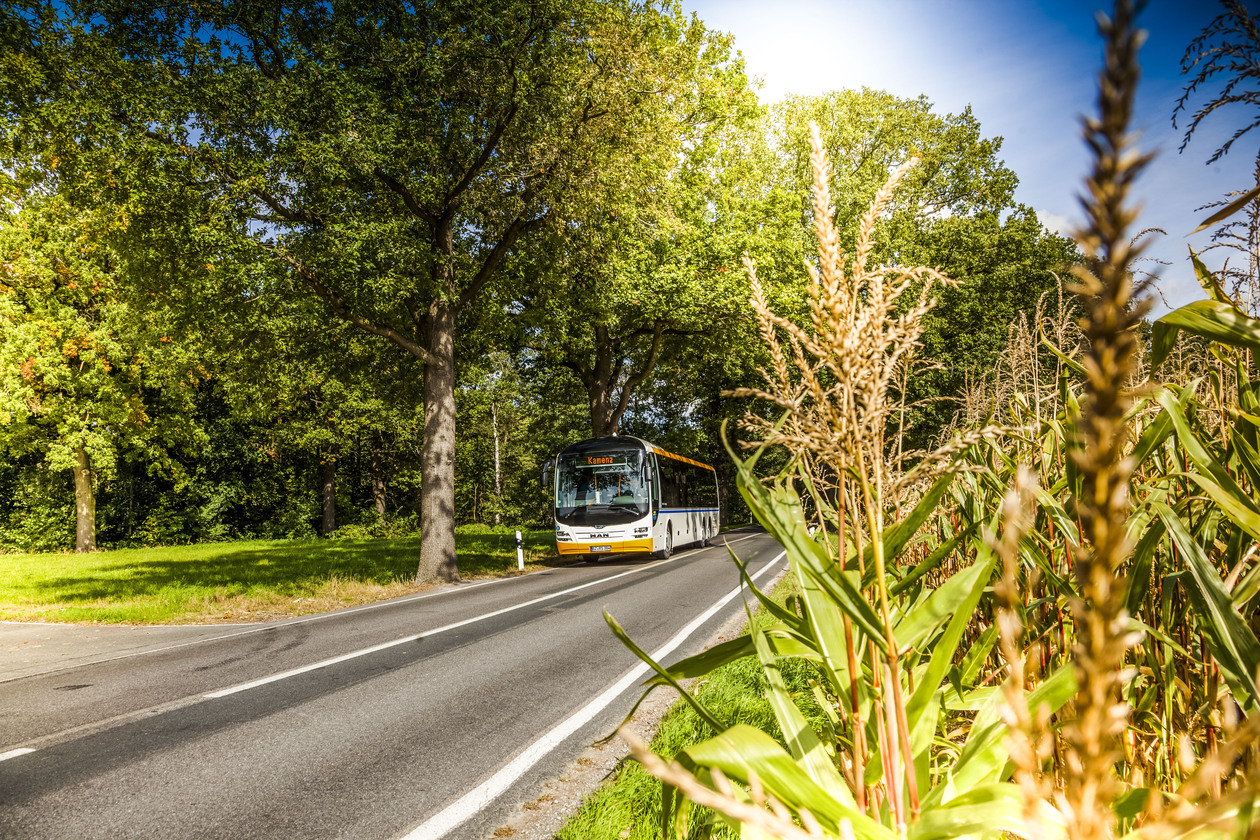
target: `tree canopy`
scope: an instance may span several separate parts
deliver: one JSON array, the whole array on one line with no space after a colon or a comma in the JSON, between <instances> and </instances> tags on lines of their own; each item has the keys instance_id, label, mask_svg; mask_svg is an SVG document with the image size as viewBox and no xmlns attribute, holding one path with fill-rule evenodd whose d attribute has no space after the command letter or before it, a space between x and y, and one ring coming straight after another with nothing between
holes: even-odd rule
<instances>
[{"instance_id":1,"label":"tree canopy","mask_svg":"<svg viewBox=\"0 0 1260 840\"><path fill-rule=\"evenodd\" d=\"M677 6L619 0L502 0L428 5L224 0L173 6L149 0L30 1L0 10L0 173L6 194L23 215L46 211L42 276L56 250L110 281L101 300L69 298L61 286L24 305L5 397L15 461L0 466L0 490L37 500L36 464L78 464L73 424L34 416L25 362L63 368L75 359L34 334L28 320L63 323L66 336L138 324L104 368L82 374L83 394L122 405L183 400L185 430L160 431L157 406L131 426L92 408L80 436L98 485L117 460L118 493L127 488L126 528L111 506L110 535L302 534L419 516L421 580L455 579L454 524L472 518L544 516L532 465L576 437L626 432L657 438L712 462L722 461L721 421L743 413L742 401L722 394L755 382L764 352L748 307L742 255L750 256L776 311L799 315L805 303L803 262L813 258L806 131L816 121L834 164L835 221L844 241L892 166L921 156L878 229L877 258L940 266L958 280L927 327L923 354L943 366L915 384L910 400L951 398L968 371L992 362L1010 319L1033 306L1071 249L1012 201L1017 180L969 110L943 115L928 101L864 88L759 105L729 36L711 31ZM915 407L909 428L919 443L949 420L947 402ZM28 235L6 220L6 243ZM131 501L155 508L152 524ZM161 478L141 474L147 459Z\"/></svg>"},{"instance_id":2,"label":"tree canopy","mask_svg":"<svg viewBox=\"0 0 1260 840\"><path fill-rule=\"evenodd\" d=\"M172 343L161 309L138 312L119 297L119 260L103 243L103 229L114 222L109 214L76 211L58 196L35 196L0 220L0 450L18 456L34 452L48 470L73 472L76 498L76 547L80 552L95 549L95 485L115 472L119 459L144 459L152 470L182 470L168 450L194 445L201 433L186 415L193 388L207 372L186 346Z\"/></svg>"},{"instance_id":3,"label":"tree canopy","mask_svg":"<svg viewBox=\"0 0 1260 840\"><path fill-rule=\"evenodd\" d=\"M405 349L424 364L424 405L420 579L457 577L453 522L457 318L495 283L508 282L499 269L522 240L550 225L559 226L645 168L658 167L673 154L672 105L699 77L724 71L727 55L699 23L675 9L588 0L461 2L416 6L353 2L257 4L231 1L186 5L100 1L34 7L8 29L20 66L8 98L13 110L8 152L22 161L21 175L52 172L70 193L91 186L127 212L119 246L140 281L231 307L247 293L319 299L327 314Z\"/></svg>"}]
</instances>

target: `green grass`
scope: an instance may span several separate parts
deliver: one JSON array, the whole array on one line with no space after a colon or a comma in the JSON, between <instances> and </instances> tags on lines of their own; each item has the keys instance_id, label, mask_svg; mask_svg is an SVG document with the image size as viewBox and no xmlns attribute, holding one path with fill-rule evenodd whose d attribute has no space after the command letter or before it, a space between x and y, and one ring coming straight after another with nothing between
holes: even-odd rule
<instances>
[{"instance_id":1,"label":"green grass","mask_svg":"<svg viewBox=\"0 0 1260 840\"><path fill-rule=\"evenodd\" d=\"M590 795L556 835L556 840L657 840L660 836L661 783L630 759L624 760L601 789ZM771 708L765 697L768 686L758 661L749 657L722 667L694 685L691 690L717 717L729 724L745 723L766 731L783 742ZM655 753L670 758L684 748L716 735L687 704L678 700L665 715L650 745ZM805 663L793 659L780 662L790 690L797 695L797 704L811 721L819 714L809 693L809 678L815 672ZM771 595L780 604L798 591L795 578L789 574ZM690 818L692 829L715 819L711 811L693 806ZM727 829L719 820L713 825L713 838L739 838L738 832ZM754 617L760 627L770 623L765 613L758 612Z\"/></svg>"},{"instance_id":2,"label":"green grass","mask_svg":"<svg viewBox=\"0 0 1260 840\"><path fill-rule=\"evenodd\" d=\"M310 613L404 594L419 589L412 584L419 556L419 536L391 539L266 540L106 551L83 554L0 554L0 619L124 623L190 623L265 619ZM516 574L514 534L481 532L456 534L461 577L470 578ZM553 530L525 532L526 569L563 564L555 550Z\"/></svg>"}]
</instances>

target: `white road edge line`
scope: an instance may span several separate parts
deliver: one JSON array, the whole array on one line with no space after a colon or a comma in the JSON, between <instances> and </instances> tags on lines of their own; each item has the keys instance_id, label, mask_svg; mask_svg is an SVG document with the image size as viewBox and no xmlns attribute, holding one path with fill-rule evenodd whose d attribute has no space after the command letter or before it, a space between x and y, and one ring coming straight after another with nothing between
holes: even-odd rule
<instances>
[{"instance_id":1,"label":"white road edge line","mask_svg":"<svg viewBox=\"0 0 1260 840\"><path fill-rule=\"evenodd\" d=\"M646 663L641 663L585 706L545 734L487 780L405 835L401 840L437 840L470 818L506 791L508 787L567 738L592 719L650 669ZM742 583L687 625L663 646L650 654L653 659L659 661L678 647L715 614L744 590ZM756 580L772 568L787 554L784 550L751 577Z\"/></svg>"},{"instance_id":2,"label":"white road edge line","mask_svg":"<svg viewBox=\"0 0 1260 840\"><path fill-rule=\"evenodd\" d=\"M686 556L693 552L685 552L668 559L632 569L620 574L590 582L515 605L409 636L387 642L237 685L202 695L207 699L215 699L231 695L360 657L436 635L471 624L551 600L589 587L613 581L622 577L644 571Z\"/></svg>"},{"instance_id":3,"label":"white road edge line","mask_svg":"<svg viewBox=\"0 0 1260 840\"><path fill-rule=\"evenodd\" d=\"M16 748L0 754L0 761L4 761L10 759L35 752L34 748Z\"/></svg>"}]
</instances>

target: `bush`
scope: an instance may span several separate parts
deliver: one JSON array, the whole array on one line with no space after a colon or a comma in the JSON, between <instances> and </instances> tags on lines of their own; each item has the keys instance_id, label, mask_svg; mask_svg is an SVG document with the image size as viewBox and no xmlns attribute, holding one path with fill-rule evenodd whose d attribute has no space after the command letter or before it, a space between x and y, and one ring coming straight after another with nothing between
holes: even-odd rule
<instances>
[{"instance_id":1,"label":"bush","mask_svg":"<svg viewBox=\"0 0 1260 840\"><path fill-rule=\"evenodd\" d=\"M75 501L68 477L37 468L20 471L12 485L12 504L5 510L0 508L0 515L7 514L0 521L0 551L39 552L70 550L75 547Z\"/></svg>"}]
</instances>

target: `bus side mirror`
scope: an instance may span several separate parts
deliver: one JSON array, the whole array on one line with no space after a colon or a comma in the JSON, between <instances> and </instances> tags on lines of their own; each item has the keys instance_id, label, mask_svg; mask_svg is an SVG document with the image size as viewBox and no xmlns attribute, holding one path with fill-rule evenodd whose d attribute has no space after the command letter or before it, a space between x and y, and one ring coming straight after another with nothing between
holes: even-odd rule
<instances>
[{"instance_id":1,"label":"bus side mirror","mask_svg":"<svg viewBox=\"0 0 1260 840\"><path fill-rule=\"evenodd\" d=\"M540 487L544 489L548 488L548 474L554 463L554 459L549 458L542 464L540 479Z\"/></svg>"}]
</instances>

